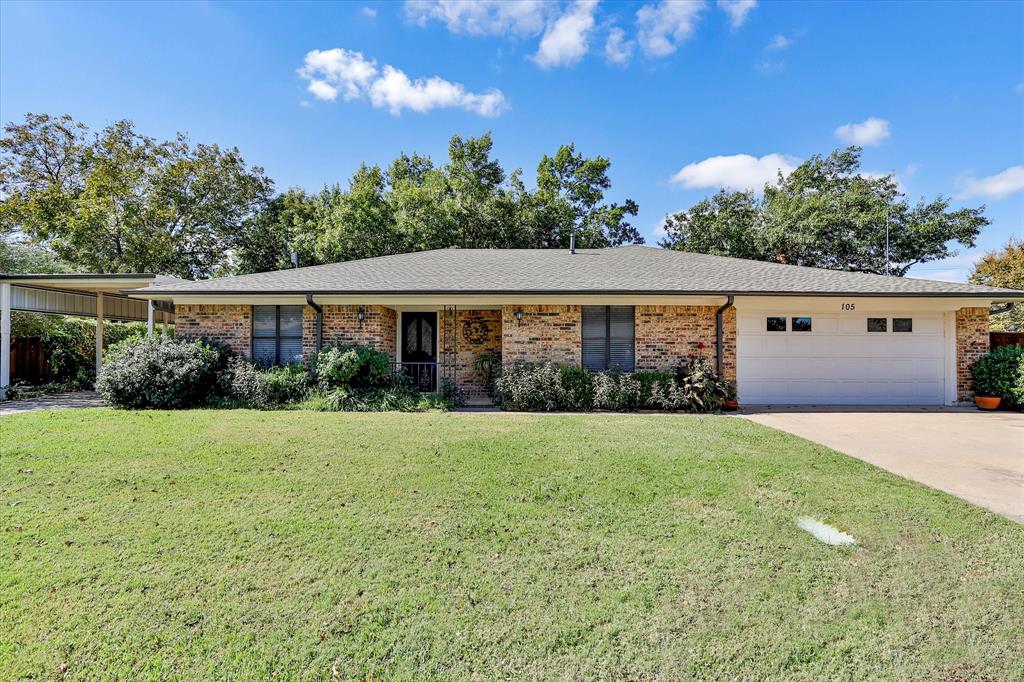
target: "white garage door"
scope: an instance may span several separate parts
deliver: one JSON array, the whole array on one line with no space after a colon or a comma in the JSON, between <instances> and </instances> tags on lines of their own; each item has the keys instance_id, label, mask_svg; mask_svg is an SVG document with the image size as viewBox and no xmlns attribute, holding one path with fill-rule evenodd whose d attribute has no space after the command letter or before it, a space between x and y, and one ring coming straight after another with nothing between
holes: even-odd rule
<instances>
[{"instance_id":1,"label":"white garage door","mask_svg":"<svg viewBox=\"0 0 1024 682\"><path fill-rule=\"evenodd\" d=\"M945 347L943 318L941 314L887 313L850 314L750 313L740 312L737 323L738 394L741 402L749 404L779 403L810 404L939 404L944 403Z\"/></svg>"}]
</instances>

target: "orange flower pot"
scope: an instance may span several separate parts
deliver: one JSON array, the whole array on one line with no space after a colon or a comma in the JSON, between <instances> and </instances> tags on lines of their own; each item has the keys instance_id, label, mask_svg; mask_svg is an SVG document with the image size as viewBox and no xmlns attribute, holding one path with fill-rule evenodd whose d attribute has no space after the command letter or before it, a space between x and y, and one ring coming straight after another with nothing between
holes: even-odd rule
<instances>
[{"instance_id":1,"label":"orange flower pot","mask_svg":"<svg viewBox=\"0 0 1024 682\"><path fill-rule=\"evenodd\" d=\"M990 410L988 411L996 410L999 406L1001 402L1001 397L995 396L975 396L974 400L977 407L982 410Z\"/></svg>"}]
</instances>

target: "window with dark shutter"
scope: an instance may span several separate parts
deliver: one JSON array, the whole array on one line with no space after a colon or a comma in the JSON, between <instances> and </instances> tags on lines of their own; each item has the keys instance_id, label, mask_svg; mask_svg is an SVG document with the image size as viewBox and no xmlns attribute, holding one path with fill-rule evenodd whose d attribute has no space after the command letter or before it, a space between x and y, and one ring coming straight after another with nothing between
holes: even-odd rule
<instances>
[{"instance_id":1,"label":"window with dark shutter","mask_svg":"<svg viewBox=\"0 0 1024 682\"><path fill-rule=\"evenodd\" d=\"M634 335L635 325L634 306L582 306L582 341L581 345L582 365L587 369L593 371L616 369L630 372L634 370L635 350Z\"/></svg>"},{"instance_id":2,"label":"window with dark shutter","mask_svg":"<svg viewBox=\"0 0 1024 682\"><path fill-rule=\"evenodd\" d=\"M262 365L281 365L302 362L302 320L303 306L269 306L253 306L253 322L252 335L253 361Z\"/></svg>"}]
</instances>

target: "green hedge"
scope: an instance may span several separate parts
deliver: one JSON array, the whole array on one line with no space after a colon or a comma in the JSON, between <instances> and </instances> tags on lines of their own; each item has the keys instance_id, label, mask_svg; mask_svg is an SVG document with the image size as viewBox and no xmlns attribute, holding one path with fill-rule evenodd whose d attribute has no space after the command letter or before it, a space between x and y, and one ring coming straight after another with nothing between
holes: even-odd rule
<instances>
[{"instance_id":1,"label":"green hedge","mask_svg":"<svg viewBox=\"0 0 1024 682\"><path fill-rule=\"evenodd\" d=\"M95 319L53 316L15 311L12 315L12 335L16 337L32 337L41 339L50 375L47 381L67 385L73 388L91 387L95 379L95 346L96 324ZM146 325L140 322L104 322L104 346L109 348L127 339L145 337Z\"/></svg>"},{"instance_id":2,"label":"green hedge","mask_svg":"<svg viewBox=\"0 0 1024 682\"><path fill-rule=\"evenodd\" d=\"M1020 346L1004 346L993 350L980 358L972 365L971 370L975 394L985 396L999 396L1008 407L1024 407L1024 349Z\"/></svg>"},{"instance_id":3,"label":"green hedge","mask_svg":"<svg viewBox=\"0 0 1024 682\"><path fill-rule=\"evenodd\" d=\"M655 371L643 370L632 373L610 371L594 373L582 368L562 366L551 363L536 365L519 365L506 368L496 382L496 400L505 409L519 411L600 411L626 412L642 410L708 412L720 409L725 401L734 395L732 385L718 378L708 362L699 360L672 371Z\"/></svg>"}]
</instances>

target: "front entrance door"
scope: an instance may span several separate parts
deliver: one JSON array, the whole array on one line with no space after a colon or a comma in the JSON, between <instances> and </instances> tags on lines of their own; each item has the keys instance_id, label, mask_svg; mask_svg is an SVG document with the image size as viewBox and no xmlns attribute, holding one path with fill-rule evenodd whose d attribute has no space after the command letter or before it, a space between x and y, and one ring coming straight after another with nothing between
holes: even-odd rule
<instances>
[{"instance_id":1,"label":"front entrance door","mask_svg":"<svg viewBox=\"0 0 1024 682\"><path fill-rule=\"evenodd\" d=\"M427 392L436 390L437 344L437 312L402 312L401 362L405 375L410 377L420 391Z\"/></svg>"}]
</instances>

